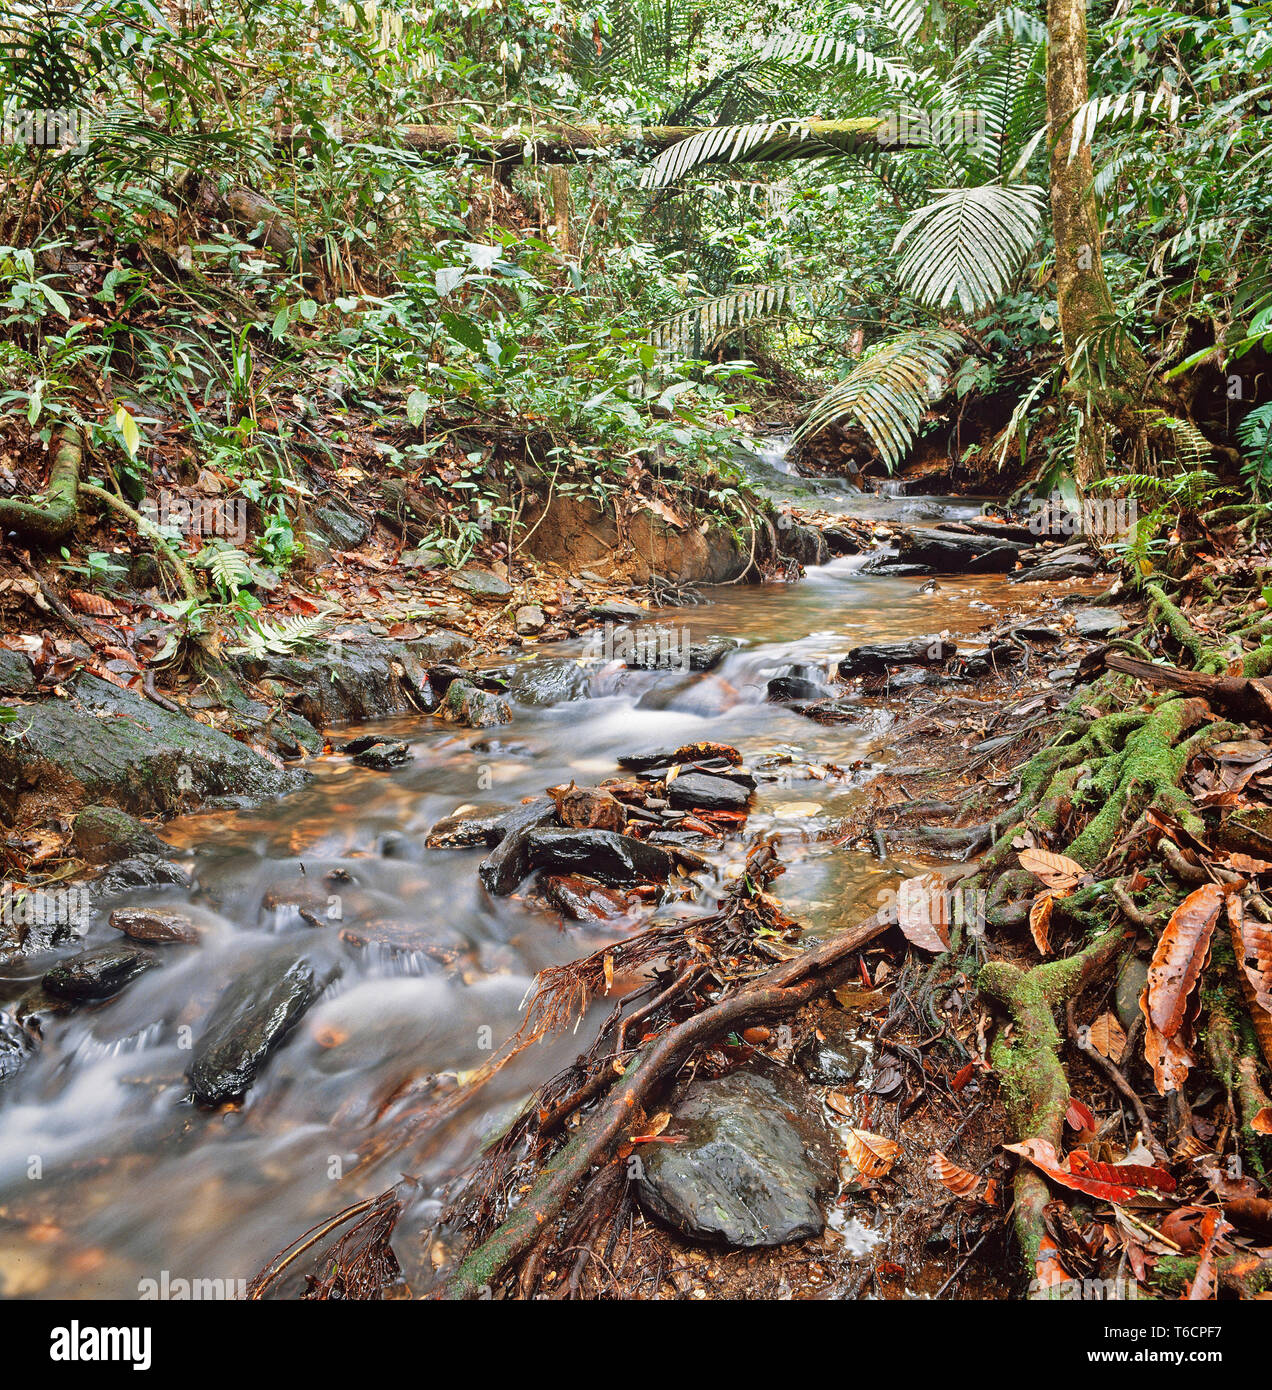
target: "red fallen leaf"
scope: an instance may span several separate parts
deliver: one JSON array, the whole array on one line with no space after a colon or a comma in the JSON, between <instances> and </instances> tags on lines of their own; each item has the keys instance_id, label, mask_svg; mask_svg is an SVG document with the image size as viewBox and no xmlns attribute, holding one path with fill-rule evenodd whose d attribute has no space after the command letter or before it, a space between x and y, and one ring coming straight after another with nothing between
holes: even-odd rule
<instances>
[{"instance_id":1,"label":"red fallen leaf","mask_svg":"<svg viewBox=\"0 0 1272 1390\"><path fill-rule=\"evenodd\" d=\"M1180 1251L1185 1254L1191 1254L1200 1249L1204 1241L1204 1235L1201 1229L1203 1220L1208 1214L1205 1209L1195 1206L1186 1206L1170 1213L1163 1221L1159 1229L1164 1238L1179 1247Z\"/></svg>"},{"instance_id":2,"label":"red fallen leaf","mask_svg":"<svg viewBox=\"0 0 1272 1390\"><path fill-rule=\"evenodd\" d=\"M1096 1125L1095 1119L1089 1108L1083 1103L1075 1098L1071 1098L1066 1113L1066 1121L1073 1130L1095 1133Z\"/></svg>"},{"instance_id":3,"label":"red fallen leaf","mask_svg":"<svg viewBox=\"0 0 1272 1390\"><path fill-rule=\"evenodd\" d=\"M1206 883L1187 896L1172 915L1157 944L1139 1006L1145 1019L1145 1056L1153 1070L1155 1086L1161 1095L1180 1089L1194 1061L1189 1050L1191 1030L1188 1024L1193 992L1209 954L1212 935L1225 899L1224 887Z\"/></svg>"},{"instance_id":4,"label":"red fallen leaf","mask_svg":"<svg viewBox=\"0 0 1272 1390\"><path fill-rule=\"evenodd\" d=\"M1039 1243L1035 1269L1035 1284L1038 1289L1046 1289L1059 1284L1071 1282L1072 1277L1061 1262L1059 1246L1049 1234L1044 1233Z\"/></svg>"},{"instance_id":5,"label":"red fallen leaf","mask_svg":"<svg viewBox=\"0 0 1272 1390\"><path fill-rule=\"evenodd\" d=\"M1035 1137L1018 1144L1002 1145L1005 1149L1026 1159L1057 1184L1099 1199L1120 1204L1129 1202L1144 1185L1170 1191L1174 1189L1174 1179L1163 1170L1134 1165L1123 1167L1093 1163L1084 1151L1079 1151L1079 1172L1067 1171L1060 1167L1054 1147L1046 1141Z\"/></svg>"},{"instance_id":6,"label":"red fallen leaf","mask_svg":"<svg viewBox=\"0 0 1272 1390\"><path fill-rule=\"evenodd\" d=\"M960 1091L964 1088L975 1072L975 1062L969 1062L956 1073L951 1082L951 1089L956 1092Z\"/></svg>"}]
</instances>

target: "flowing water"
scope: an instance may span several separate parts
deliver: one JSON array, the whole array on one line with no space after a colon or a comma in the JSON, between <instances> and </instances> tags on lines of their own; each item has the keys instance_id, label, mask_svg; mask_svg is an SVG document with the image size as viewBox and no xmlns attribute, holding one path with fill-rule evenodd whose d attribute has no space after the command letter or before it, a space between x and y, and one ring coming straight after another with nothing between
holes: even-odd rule
<instances>
[{"instance_id":1,"label":"flowing water","mask_svg":"<svg viewBox=\"0 0 1272 1390\"><path fill-rule=\"evenodd\" d=\"M170 823L164 836L183 850L193 884L97 903L86 945L119 940L105 919L115 905L167 904L195 916L204 930L198 946L156 948L164 961L108 1003L48 1019L42 1051L6 1086L0 1121L0 1285L4 1296L137 1297L146 1280L225 1280L231 1294L277 1250L320 1219L412 1173L420 1195L399 1226L396 1248L416 1292L426 1285L430 1253L415 1236L439 1210L441 1191L535 1086L578 1054L584 1033L533 1047L439 1125L402 1151L386 1152L413 1100L445 1093L517 1028L521 1002L535 973L633 929L639 917L601 928L567 924L520 899L490 899L475 878L481 852L425 849L428 828L463 806L506 806L572 778L582 786L615 774L618 754L706 739L737 745L763 777L747 831L781 829L788 871L774 889L815 932L855 919L898 869L816 837L850 806L869 770L888 761L889 715L875 712L861 725L825 727L763 700L772 675L827 668L852 645L941 631L972 632L1016 597L1000 577L945 581L926 594L920 580L868 577L850 557L810 572L800 584L718 587L704 606L666 610L651 620L693 639L720 634L743 642L714 672L634 671L587 659L588 697L548 708L515 707L514 723L487 731L458 730L421 715L378 727L409 744L413 760L388 774L361 769L340 756L317 760L309 787L251 812L210 812ZM189 1045L224 986L288 946L340 964L342 972L267 1064L241 1108L205 1111L185 1100ZM753 469L765 488L833 510L919 522L975 513L966 499L870 498L834 482L793 478L778 449ZM0 977L0 1006L35 985L48 959ZM359 923L390 924L391 945L358 945ZM718 875L736 872L742 850L735 844L714 856ZM535 657L578 658L580 643ZM660 912L704 910L687 901Z\"/></svg>"}]
</instances>

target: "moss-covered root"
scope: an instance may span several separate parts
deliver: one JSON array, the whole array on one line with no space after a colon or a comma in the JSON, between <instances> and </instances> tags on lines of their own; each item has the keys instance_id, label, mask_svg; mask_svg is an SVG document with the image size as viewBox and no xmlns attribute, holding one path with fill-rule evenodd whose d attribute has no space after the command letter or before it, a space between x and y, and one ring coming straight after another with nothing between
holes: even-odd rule
<instances>
[{"instance_id":1,"label":"moss-covered root","mask_svg":"<svg viewBox=\"0 0 1272 1390\"><path fill-rule=\"evenodd\" d=\"M171 542L157 525L138 512L117 496L95 485L84 483L79 485L79 492L100 502L129 521L139 534L153 542L157 552L169 562L186 599L199 599L201 591L192 573Z\"/></svg>"},{"instance_id":2,"label":"moss-covered root","mask_svg":"<svg viewBox=\"0 0 1272 1390\"><path fill-rule=\"evenodd\" d=\"M1165 593L1158 583L1145 584L1145 592L1149 598L1152 614L1160 618L1163 624L1180 647L1189 654L1194 669L1200 672L1223 675L1227 667L1227 660L1224 655L1209 648L1181 610Z\"/></svg>"},{"instance_id":3,"label":"moss-covered root","mask_svg":"<svg viewBox=\"0 0 1272 1390\"><path fill-rule=\"evenodd\" d=\"M1272 1104L1262 1086L1256 1060L1242 1044L1233 1021L1222 1008L1212 1006L1209 1012L1206 1034L1207 1050L1213 1069L1240 1107L1242 1147L1262 1159L1264 1148L1271 1147L1260 1132L1253 1127L1253 1119Z\"/></svg>"},{"instance_id":4,"label":"moss-covered root","mask_svg":"<svg viewBox=\"0 0 1272 1390\"><path fill-rule=\"evenodd\" d=\"M1007 1113L1018 1142L1037 1137L1060 1149L1070 1094L1068 1080L1059 1056L1061 1037L1055 1014L1116 956L1124 938L1120 929L1103 933L1075 956L1043 964L1025 972L1008 962L991 962L980 971L980 991L1005 1009L1013 1028L999 1030L990 1055L1002 1086ZM1030 1165L1022 1164L1015 1178L1015 1227L1028 1272L1035 1271L1044 1228L1043 1210L1051 1196L1045 1181Z\"/></svg>"},{"instance_id":5,"label":"moss-covered root","mask_svg":"<svg viewBox=\"0 0 1272 1390\"><path fill-rule=\"evenodd\" d=\"M0 532L15 531L23 538L45 547L51 547L61 542L72 531L78 515L78 495L82 462L82 441L78 431L68 427L62 430L53 457L47 490L47 501L40 503L11 499L0 499Z\"/></svg>"}]
</instances>

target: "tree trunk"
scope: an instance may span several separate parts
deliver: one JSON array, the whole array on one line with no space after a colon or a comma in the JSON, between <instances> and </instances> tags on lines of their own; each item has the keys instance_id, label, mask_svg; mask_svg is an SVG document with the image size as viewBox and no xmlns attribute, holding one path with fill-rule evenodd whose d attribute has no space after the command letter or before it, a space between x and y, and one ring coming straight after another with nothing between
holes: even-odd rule
<instances>
[{"instance_id":1,"label":"tree trunk","mask_svg":"<svg viewBox=\"0 0 1272 1390\"><path fill-rule=\"evenodd\" d=\"M1055 241L1058 311L1070 388L1081 378L1081 388L1089 402L1074 462L1074 476L1080 487L1103 474L1107 418L1114 393L1137 394L1146 378L1146 365L1138 350L1121 336L1106 357L1102 382L1089 377L1078 357L1083 340L1114 318L1114 307L1102 266L1098 213L1092 183L1093 175L1090 145L1082 144L1071 161L1069 154L1073 116L1088 100L1086 0L1048 0L1047 105L1052 145L1050 159L1050 200Z\"/></svg>"}]
</instances>

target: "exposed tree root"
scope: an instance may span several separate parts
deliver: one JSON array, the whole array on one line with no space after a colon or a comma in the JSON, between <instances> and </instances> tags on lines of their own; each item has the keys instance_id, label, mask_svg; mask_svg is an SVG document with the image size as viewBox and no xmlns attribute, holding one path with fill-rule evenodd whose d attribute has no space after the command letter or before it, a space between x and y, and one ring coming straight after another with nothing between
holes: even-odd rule
<instances>
[{"instance_id":1,"label":"exposed tree root","mask_svg":"<svg viewBox=\"0 0 1272 1390\"><path fill-rule=\"evenodd\" d=\"M69 535L78 517L78 495L82 462L82 443L78 431L68 427L61 432L50 469L46 501L41 503L11 499L0 499L0 532L15 531L23 538L44 547L56 546Z\"/></svg>"},{"instance_id":2,"label":"exposed tree root","mask_svg":"<svg viewBox=\"0 0 1272 1390\"><path fill-rule=\"evenodd\" d=\"M546 1227L557 1219L574 1190L642 1116L653 1098L667 1088L693 1049L758 1021L790 1014L824 990L834 986L848 968L851 955L895 921L893 913L881 912L823 945L773 969L662 1034L640 1053L599 1109L583 1123L574 1139L544 1164L531 1190L495 1231L463 1260L443 1289L444 1299L475 1299L505 1276L542 1236Z\"/></svg>"},{"instance_id":3,"label":"exposed tree root","mask_svg":"<svg viewBox=\"0 0 1272 1390\"><path fill-rule=\"evenodd\" d=\"M92 497L128 520L140 534L153 542L158 553L169 562L186 598L199 599L201 591L191 571L172 544L157 526L114 494L92 484L80 483L79 490L81 495Z\"/></svg>"},{"instance_id":4,"label":"exposed tree root","mask_svg":"<svg viewBox=\"0 0 1272 1390\"><path fill-rule=\"evenodd\" d=\"M980 991L1003 1006L1012 1022L1011 1033L1000 1029L990 1055L1001 1080L1006 1108L1018 1141L1038 1137L1061 1149L1064 1119L1070 1098L1069 1083L1059 1056L1061 1038L1054 1011L1063 1006L1116 957L1124 937L1119 930L1109 930L1072 957L1039 965L1026 972L1007 962L990 962L979 972ZM1044 1227L1043 1212L1051 1193L1039 1172L1022 1163L1015 1177L1015 1229L1029 1271L1036 1267Z\"/></svg>"}]
</instances>

